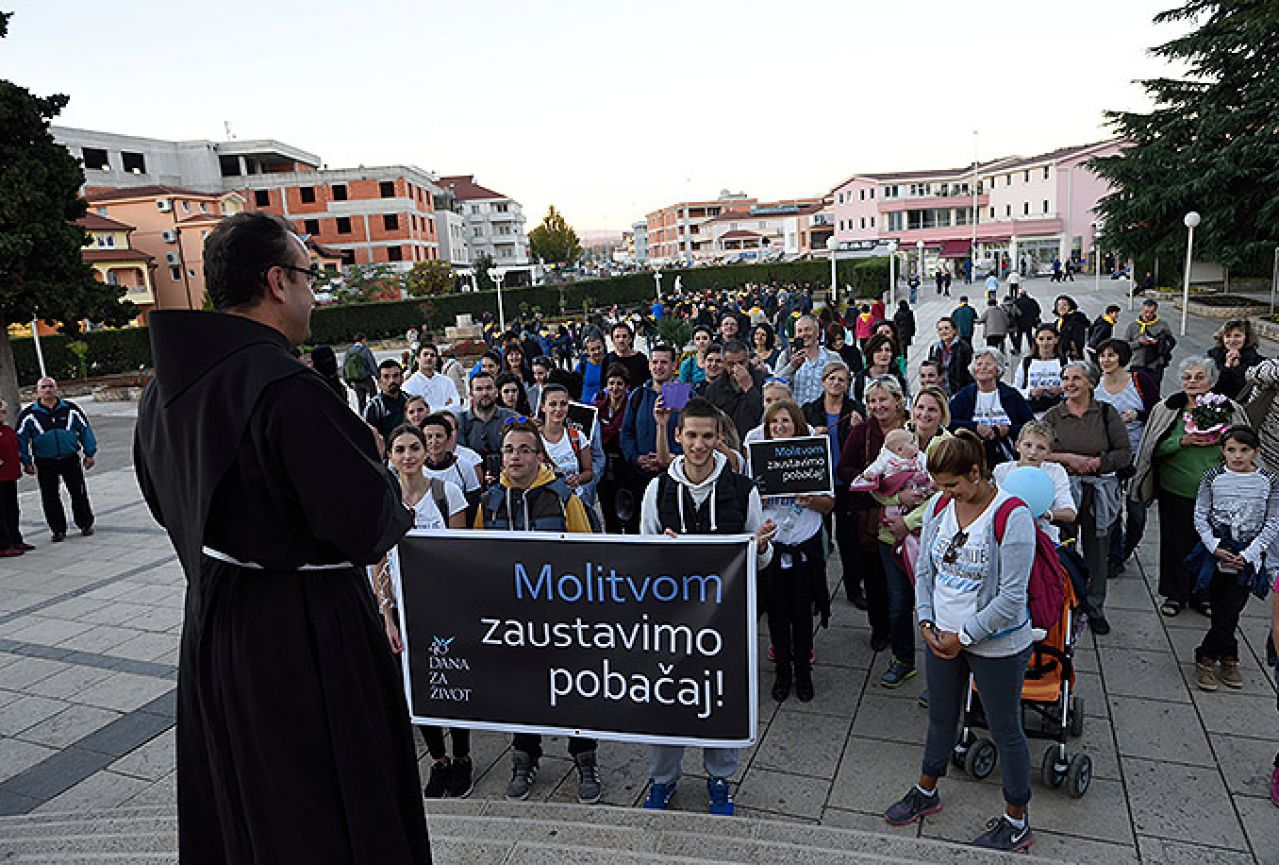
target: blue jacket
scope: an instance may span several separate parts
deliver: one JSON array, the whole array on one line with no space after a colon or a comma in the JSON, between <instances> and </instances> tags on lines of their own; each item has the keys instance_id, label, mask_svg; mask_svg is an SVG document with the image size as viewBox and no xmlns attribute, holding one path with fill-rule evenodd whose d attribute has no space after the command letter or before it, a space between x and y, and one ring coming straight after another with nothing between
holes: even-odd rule
<instances>
[{"instance_id":1,"label":"blue jacket","mask_svg":"<svg viewBox=\"0 0 1279 865\"><path fill-rule=\"evenodd\" d=\"M622 452L629 464L635 465L639 456L656 452L656 423L653 416L653 408L659 394L652 389L651 380L628 395L625 415L622 425L620 437ZM668 424L668 432L672 455L683 452L673 438L677 422L677 413L672 412Z\"/></svg>"},{"instance_id":2,"label":"blue jacket","mask_svg":"<svg viewBox=\"0 0 1279 865\"><path fill-rule=\"evenodd\" d=\"M24 465L31 465L34 459L57 459L76 456L82 448L85 455L91 457L96 453L97 446L96 439L84 413L75 403L60 399L52 409L47 408L37 401L20 412L16 426L21 460Z\"/></svg>"},{"instance_id":3,"label":"blue jacket","mask_svg":"<svg viewBox=\"0 0 1279 865\"><path fill-rule=\"evenodd\" d=\"M1015 444L1024 424L1034 418L1033 412L1023 396L1014 388L1001 381L996 384L1000 403L1010 422L1009 433L1005 439L994 439L986 442L988 466L993 466L1010 458L1015 459ZM954 432L963 428L974 429L977 425L973 418L976 407L978 388L975 382L966 386L953 396L949 402L952 421L950 429Z\"/></svg>"}]
</instances>

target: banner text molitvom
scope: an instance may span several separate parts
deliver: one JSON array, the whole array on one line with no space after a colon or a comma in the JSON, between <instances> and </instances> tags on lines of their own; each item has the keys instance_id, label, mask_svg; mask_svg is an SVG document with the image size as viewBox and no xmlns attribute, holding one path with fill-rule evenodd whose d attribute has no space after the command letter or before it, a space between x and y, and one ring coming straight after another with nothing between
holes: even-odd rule
<instances>
[{"instance_id":1,"label":"banner text molitvom","mask_svg":"<svg viewBox=\"0 0 1279 865\"><path fill-rule=\"evenodd\" d=\"M755 550L751 536L681 538L601 535L472 531L412 532L402 540L393 559L398 566L405 683L410 712L414 723L594 737L637 742L741 747L754 743L757 725Z\"/></svg>"}]
</instances>

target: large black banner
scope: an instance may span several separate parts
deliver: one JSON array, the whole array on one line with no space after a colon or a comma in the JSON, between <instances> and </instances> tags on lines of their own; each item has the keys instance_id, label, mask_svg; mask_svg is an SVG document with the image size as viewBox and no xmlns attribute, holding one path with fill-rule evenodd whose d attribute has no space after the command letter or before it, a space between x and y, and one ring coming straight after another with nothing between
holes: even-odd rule
<instances>
[{"instance_id":1,"label":"large black banner","mask_svg":"<svg viewBox=\"0 0 1279 865\"><path fill-rule=\"evenodd\" d=\"M392 562L398 568L406 693L413 723L584 736L639 742L741 747L754 743L757 724L757 628L754 544L750 536L683 538L613 536L475 531L413 531L401 541Z\"/></svg>"},{"instance_id":2,"label":"large black banner","mask_svg":"<svg viewBox=\"0 0 1279 865\"><path fill-rule=\"evenodd\" d=\"M822 435L795 438L754 441L748 444L751 472L763 496L790 496L819 494L834 495L834 469L829 436Z\"/></svg>"}]
</instances>

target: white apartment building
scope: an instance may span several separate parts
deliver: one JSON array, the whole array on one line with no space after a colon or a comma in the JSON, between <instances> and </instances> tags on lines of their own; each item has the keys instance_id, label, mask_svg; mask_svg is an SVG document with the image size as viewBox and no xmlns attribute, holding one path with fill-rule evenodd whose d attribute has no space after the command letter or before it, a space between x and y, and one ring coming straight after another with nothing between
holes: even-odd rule
<instances>
[{"instance_id":1,"label":"white apartment building","mask_svg":"<svg viewBox=\"0 0 1279 865\"><path fill-rule=\"evenodd\" d=\"M530 284L533 280L533 264L525 231L525 219L521 204L508 196L475 183L473 175L441 176L437 182L445 193L454 197L460 202L466 223L466 240L469 246L471 263L484 254L490 256L505 285Z\"/></svg>"}]
</instances>

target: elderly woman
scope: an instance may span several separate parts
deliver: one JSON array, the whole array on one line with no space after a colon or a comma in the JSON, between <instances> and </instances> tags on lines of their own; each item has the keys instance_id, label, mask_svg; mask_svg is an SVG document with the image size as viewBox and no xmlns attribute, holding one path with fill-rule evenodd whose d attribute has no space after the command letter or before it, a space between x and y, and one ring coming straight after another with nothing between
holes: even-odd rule
<instances>
[{"instance_id":1,"label":"elderly woman","mask_svg":"<svg viewBox=\"0 0 1279 865\"><path fill-rule=\"evenodd\" d=\"M1208 471L1223 464L1222 452L1214 435L1186 432L1186 416L1217 381L1217 367L1208 357L1189 357L1179 365L1181 390L1156 405L1151 411L1138 453L1133 488L1141 499L1148 504L1157 499L1160 520L1159 591L1165 599L1159 610L1167 617L1176 616L1189 604L1205 615L1211 614L1206 598L1191 595L1194 579L1185 561L1198 539L1194 524L1194 508L1200 482ZM1248 419L1242 407L1230 399L1231 425L1248 425Z\"/></svg>"},{"instance_id":2,"label":"elderly woman","mask_svg":"<svg viewBox=\"0 0 1279 865\"><path fill-rule=\"evenodd\" d=\"M832 361L825 368L822 379L823 395L801 407L805 418L816 434L825 434L830 438L832 458L838 459L853 427L862 423L867 410L848 395L850 376L848 367L841 361ZM846 484L836 484L833 535L840 552L844 588L849 602L859 609L867 610L867 603L862 585L862 578L856 567L855 527L850 493Z\"/></svg>"},{"instance_id":3,"label":"elderly woman","mask_svg":"<svg viewBox=\"0 0 1279 865\"><path fill-rule=\"evenodd\" d=\"M974 381L952 397L950 404L951 430L972 429L986 445L988 466L1016 459L1015 444L1023 424L1033 418L1033 412L1020 392L1000 380L1005 370L1004 356L996 348L982 347L974 351L970 369Z\"/></svg>"},{"instance_id":4,"label":"elderly woman","mask_svg":"<svg viewBox=\"0 0 1279 865\"><path fill-rule=\"evenodd\" d=\"M1097 359L1101 372L1101 380L1094 393L1096 399L1114 406L1125 425L1134 458L1137 452L1150 412L1159 400L1158 382L1144 370L1126 369L1132 358L1132 349L1124 339L1109 339L1096 346ZM1134 495L1134 489L1129 485L1128 494L1125 498L1126 519L1116 523L1112 536L1110 552L1110 572L1117 572L1131 555L1143 535L1147 516L1145 504Z\"/></svg>"},{"instance_id":5,"label":"elderly woman","mask_svg":"<svg viewBox=\"0 0 1279 865\"><path fill-rule=\"evenodd\" d=\"M1119 411L1111 403L1098 401L1093 395L1100 376L1089 362L1073 360L1065 363L1062 370L1062 384L1065 400L1047 412L1043 420L1054 432L1053 451L1047 459L1063 466L1070 477L1077 515L1075 528L1082 553L1089 567L1090 577L1086 611L1091 629L1098 634L1107 634L1110 629L1104 614L1110 531L1121 514L1122 494L1116 472L1129 470L1132 463L1132 446Z\"/></svg>"},{"instance_id":6,"label":"elderly woman","mask_svg":"<svg viewBox=\"0 0 1279 865\"><path fill-rule=\"evenodd\" d=\"M1264 361L1257 348L1259 340L1248 319L1232 319L1227 321L1213 335L1215 346L1208 351L1207 356L1217 365L1218 379L1212 390L1234 400L1244 391L1247 371Z\"/></svg>"},{"instance_id":7,"label":"elderly woman","mask_svg":"<svg viewBox=\"0 0 1279 865\"><path fill-rule=\"evenodd\" d=\"M1258 412L1253 413L1254 402L1249 402L1249 411L1257 425L1261 440L1261 456L1263 464L1273 471L1279 472L1279 402L1275 401L1279 393L1279 359L1269 359L1248 370L1246 374L1246 381L1254 390L1253 399L1260 401Z\"/></svg>"},{"instance_id":8,"label":"elderly woman","mask_svg":"<svg viewBox=\"0 0 1279 865\"><path fill-rule=\"evenodd\" d=\"M893 660L879 681L884 687L895 688L915 675L914 628L912 621L913 591L909 580L893 560L894 538L881 523L882 506L891 504L913 509L924 497L908 486L897 496L878 499L867 493L852 493L852 502L857 526L858 568L864 575L872 635L872 646L877 652L891 644ZM842 450L837 471L840 482L850 484L880 454L887 432L905 428L908 417L904 394L895 378L886 376L870 380L866 386L867 421L853 428Z\"/></svg>"}]
</instances>

